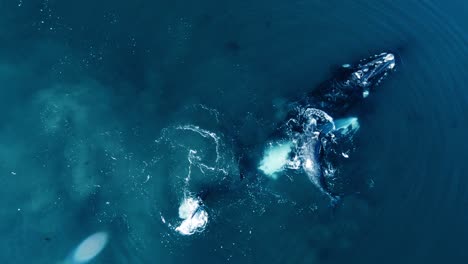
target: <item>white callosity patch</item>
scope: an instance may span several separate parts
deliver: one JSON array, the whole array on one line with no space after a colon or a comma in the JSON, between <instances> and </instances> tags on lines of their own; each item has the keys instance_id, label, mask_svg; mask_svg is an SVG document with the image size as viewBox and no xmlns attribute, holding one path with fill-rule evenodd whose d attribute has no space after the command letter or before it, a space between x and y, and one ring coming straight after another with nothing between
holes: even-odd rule
<instances>
[{"instance_id":1,"label":"white callosity patch","mask_svg":"<svg viewBox=\"0 0 468 264\"><path fill-rule=\"evenodd\" d=\"M361 87L365 88L363 94L363 98L366 98L369 94L368 88L373 85L377 85L381 83L383 79L387 76L388 72L393 70L395 67L395 58L393 54L384 52L379 55L376 55L366 60L361 60L362 64L358 64L356 67L356 71L352 73L352 78L355 83Z\"/></svg>"},{"instance_id":2,"label":"white callosity patch","mask_svg":"<svg viewBox=\"0 0 468 264\"><path fill-rule=\"evenodd\" d=\"M384 57L384 62L390 62L390 64L388 66L389 69L393 69L395 66L395 59L393 54L390 53L388 54Z\"/></svg>"},{"instance_id":3,"label":"white callosity patch","mask_svg":"<svg viewBox=\"0 0 468 264\"><path fill-rule=\"evenodd\" d=\"M86 263L90 261L96 257L105 247L108 241L108 234L105 232L98 232L90 236L80 243L73 253L71 257L71 263L76 264L81 264Z\"/></svg>"},{"instance_id":4,"label":"white callosity patch","mask_svg":"<svg viewBox=\"0 0 468 264\"><path fill-rule=\"evenodd\" d=\"M265 151L263 158L260 163L259 168L264 174L271 178L275 179L278 177L277 173L283 170L288 163L293 162L289 159L289 155L292 151L293 143L285 141L287 142L270 143L268 147Z\"/></svg>"},{"instance_id":5,"label":"white callosity patch","mask_svg":"<svg viewBox=\"0 0 468 264\"><path fill-rule=\"evenodd\" d=\"M204 208L200 200L189 196L184 199L180 205L179 210L179 217L184 220L174 229L182 235L191 235L197 232L203 231L208 221L208 214Z\"/></svg>"}]
</instances>

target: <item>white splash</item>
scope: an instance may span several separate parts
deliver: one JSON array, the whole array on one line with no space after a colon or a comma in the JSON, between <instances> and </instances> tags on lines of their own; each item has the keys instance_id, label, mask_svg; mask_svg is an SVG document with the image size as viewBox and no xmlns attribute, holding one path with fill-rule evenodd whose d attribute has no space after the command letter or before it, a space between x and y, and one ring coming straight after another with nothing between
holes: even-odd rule
<instances>
[{"instance_id":1,"label":"white splash","mask_svg":"<svg viewBox=\"0 0 468 264\"><path fill-rule=\"evenodd\" d=\"M207 207L200 198L191 193L191 182L205 176L207 172L216 177L212 179L217 180L218 174L224 180L229 174L229 166L226 166L226 162L224 152L225 146L220 135L208 130L202 128L196 125L189 124L185 125L181 125L163 129L161 137L154 141L158 143L166 142L173 146L187 151L187 162L188 160L187 174L184 178L183 183L178 190L184 193L178 208L179 219L167 219L161 214L161 221L171 229L181 235L187 236L204 231L208 222L208 216ZM181 144L169 134L174 130L183 131L196 134L207 139L210 143L214 145L216 153L216 159L208 163L204 157L204 150L190 145L185 145ZM209 109L201 105L200 107L205 110L210 110L217 119L219 113L213 109ZM201 174L192 174L195 170L201 172Z\"/></svg>"},{"instance_id":2,"label":"white splash","mask_svg":"<svg viewBox=\"0 0 468 264\"><path fill-rule=\"evenodd\" d=\"M208 221L208 214L201 204L201 201L192 197L186 197L182 202L179 208L179 217L184 220L174 229L182 235L191 235L196 232L200 232L204 230Z\"/></svg>"},{"instance_id":3,"label":"white splash","mask_svg":"<svg viewBox=\"0 0 468 264\"><path fill-rule=\"evenodd\" d=\"M80 243L76 249L75 249L71 258L73 264L82 264L88 262L94 258L103 250L106 245L108 241L108 234L105 232L98 232L90 236Z\"/></svg>"},{"instance_id":4,"label":"white splash","mask_svg":"<svg viewBox=\"0 0 468 264\"><path fill-rule=\"evenodd\" d=\"M266 175L274 179L277 179L277 173L283 170L288 163L290 162L289 155L292 150L293 143L288 141L286 142L274 143L270 143L264 154L263 159L262 159L258 168Z\"/></svg>"}]
</instances>

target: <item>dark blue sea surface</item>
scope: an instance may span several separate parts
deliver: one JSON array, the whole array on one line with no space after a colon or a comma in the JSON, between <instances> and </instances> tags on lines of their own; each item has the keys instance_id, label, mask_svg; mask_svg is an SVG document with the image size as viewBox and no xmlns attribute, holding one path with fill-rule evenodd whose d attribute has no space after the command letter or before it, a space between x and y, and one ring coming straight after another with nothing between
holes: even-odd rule
<instances>
[{"instance_id":1,"label":"dark blue sea surface","mask_svg":"<svg viewBox=\"0 0 468 264\"><path fill-rule=\"evenodd\" d=\"M0 0L0 234L0 263L168 263L468 263L468 257L468 114L468 2L460 0L328 1L311 0L271 1L120 1ZM386 51L395 53L397 70L365 100L357 141L359 153L352 173L342 176L359 187L334 206L303 174L286 173L274 181L261 174L254 163L241 169L243 156L255 161L261 160L263 149L283 120L282 106L287 102L296 100L329 78L338 66ZM179 204L187 185L205 196L209 219L204 231L186 237L176 232Z\"/></svg>"}]
</instances>

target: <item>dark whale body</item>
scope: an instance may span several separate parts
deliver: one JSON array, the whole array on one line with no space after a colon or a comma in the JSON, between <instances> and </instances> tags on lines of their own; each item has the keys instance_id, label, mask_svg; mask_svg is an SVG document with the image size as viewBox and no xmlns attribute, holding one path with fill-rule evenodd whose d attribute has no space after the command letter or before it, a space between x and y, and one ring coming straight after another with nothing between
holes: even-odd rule
<instances>
[{"instance_id":1,"label":"dark whale body","mask_svg":"<svg viewBox=\"0 0 468 264\"><path fill-rule=\"evenodd\" d=\"M355 106L359 104L362 100L368 96L371 91L383 81L390 71L394 70L395 64L394 54L388 53L382 53L360 61L357 65L344 64L341 69L337 71L336 76L320 85L312 91L304 98L296 103L304 107L313 107L322 110L327 113L335 119L343 117Z\"/></svg>"},{"instance_id":2,"label":"dark whale body","mask_svg":"<svg viewBox=\"0 0 468 264\"><path fill-rule=\"evenodd\" d=\"M344 169L349 162L348 157L356 151L354 141L355 135L359 127L358 117L349 115L360 106L366 97L384 80L388 73L394 70L395 64L394 54L389 53L382 53L360 61L354 65L346 64L329 80L323 83L299 100L289 104L287 119L280 127L277 134L273 137L277 140L288 140L294 142L290 155L290 162L293 161L292 169L302 169L314 184L335 203L346 193L335 187L341 184L340 180L344 179L343 174ZM285 167L291 169L291 162Z\"/></svg>"}]
</instances>

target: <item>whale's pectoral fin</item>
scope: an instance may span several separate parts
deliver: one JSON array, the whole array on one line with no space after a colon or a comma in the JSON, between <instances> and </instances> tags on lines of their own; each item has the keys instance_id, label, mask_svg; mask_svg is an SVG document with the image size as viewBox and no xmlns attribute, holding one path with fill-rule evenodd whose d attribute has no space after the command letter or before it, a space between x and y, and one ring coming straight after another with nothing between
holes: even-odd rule
<instances>
[{"instance_id":1,"label":"whale's pectoral fin","mask_svg":"<svg viewBox=\"0 0 468 264\"><path fill-rule=\"evenodd\" d=\"M335 125L335 131L342 133L344 133L351 136L350 133L354 134L360 127L359 122L357 117L347 117L349 118L344 118L338 119L334 121Z\"/></svg>"},{"instance_id":2,"label":"whale's pectoral fin","mask_svg":"<svg viewBox=\"0 0 468 264\"><path fill-rule=\"evenodd\" d=\"M335 126L335 130L331 131L321 139L321 142L323 154L322 154L327 161L335 163L340 164L340 160L344 159L348 159L351 154L355 151L354 137L356 133L359 129L359 123L357 117L351 117L339 119L334 122Z\"/></svg>"},{"instance_id":3,"label":"whale's pectoral fin","mask_svg":"<svg viewBox=\"0 0 468 264\"><path fill-rule=\"evenodd\" d=\"M327 188L329 192L337 195L345 193L348 185L347 181L348 177L345 172L349 169L350 159L356 151L355 139L355 135L359 128L359 124L357 118L353 117L339 119L335 121L335 129L324 135L321 139L321 147L320 160L323 176L323 180L326 184Z\"/></svg>"}]
</instances>

